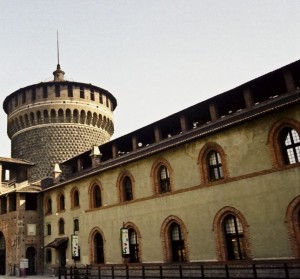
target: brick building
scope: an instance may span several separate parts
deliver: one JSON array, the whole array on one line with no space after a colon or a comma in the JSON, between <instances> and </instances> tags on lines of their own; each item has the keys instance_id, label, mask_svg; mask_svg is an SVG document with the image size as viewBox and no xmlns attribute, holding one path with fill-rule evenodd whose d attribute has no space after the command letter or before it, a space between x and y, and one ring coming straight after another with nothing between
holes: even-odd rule
<instances>
[{"instance_id":1,"label":"brick building","mask_svg":"<svg viewBox=\"0 0 300 279\"><path fill-rule=\"evenodd\" d=\"M10 264L18 265L20 258L29 258L29 273L49 272L59 266L118 263L153 263L279 259L300 259L300 253L300 94L300 64L299 60L167 117L114 140L109 139L114 130L112 113L117 102L111 93L93 85L65 81L60 66L54 73L54 81L28 86L9 95L4 102L4 108L8 115L8 133L12 140L13 159L2 158L2 178L9 169L10 179L2 179L0 206L0 260L5 268L2 273L9 273ZM17 167L23 170L23 175L14 182ZM11 240L14 230L18 230L18 238ZM11 220L15 220L18 225L16 229ZM16 251L16 255L6 252L12 250ZM47 95L43 95L46 87Z\"/></svg>"}]
</instances>

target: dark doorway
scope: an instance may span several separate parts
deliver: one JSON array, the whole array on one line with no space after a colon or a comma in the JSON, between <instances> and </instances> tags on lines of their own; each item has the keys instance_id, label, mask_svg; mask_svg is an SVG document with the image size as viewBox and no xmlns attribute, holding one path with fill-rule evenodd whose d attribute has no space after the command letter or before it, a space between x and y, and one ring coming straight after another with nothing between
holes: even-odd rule
<instances>
[{"instance_id":1,"label":"dark doorway","mask_svg":"<svg viewBox=\"0 0 300 279\"><path fill-rule=\"evenodd\" d=\"M58 251L59 251L59 255L60 267L65 267L66 265L66 251L67 247L66 242L64 243L63 244L59 246Z\"/></svg>"},{"instance_id":2,"label":"dark doorway","mask_svg":"<svg viewBox=\"0 0 300 279\"><path fill-rule=\"evenodd\" d=\"M26 274L29 275L36 275L36 249L33 247L28 247L26 251L26 257L28 260L28 267L26 271Z\"/></svg>"},{"instance_id":3,"label":"dark doorway","mask_svg":"<svg viewBox=\"0 0 300 279\"><path fill-rule=\"evenodd\" d=\"M3 233L0 232L0 275L5 275L6 273L6 254L5 239Z\"/></svg>"}]
</instances>

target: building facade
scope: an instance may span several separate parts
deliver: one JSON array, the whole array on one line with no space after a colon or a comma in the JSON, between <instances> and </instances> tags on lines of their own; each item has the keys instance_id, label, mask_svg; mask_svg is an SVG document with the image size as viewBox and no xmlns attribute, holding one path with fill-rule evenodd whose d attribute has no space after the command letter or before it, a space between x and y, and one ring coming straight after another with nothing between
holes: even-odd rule
<instances>
[{"instance_id":1,"label":"building facade","mask_svg":"<svg viewBox=\"0 0 300 279\"><path fill-rule=\"evenodd\" d=\"M114 140L94 144L92 149L53 162L60 164L52 167L52 178L47 174L38 182L28 182L27 188L33 187L37 198L37 210L31 210L40 218L36 232L36 251L36 272L53 272L58 266L133 263L158 263L278 259L300 259L300 253L300 60L237 87ZM6 220L8 213L0 213L0 258L4 252L7 270L11 260L5 252L9 246L8 236L3 224L8 227ZM40 165L34 161L35 166L27 165L29 175ZM26 188L18 188L16 200ZM9 126L17 121L9 115ZM52 152L61 153L60 146ZM7 98L4 107L9 108ZM24 251L29 248L29 239L27 244ZM92 117L88 124L94 123ZM27 225L27 230L34 228Z\"/></svg>"}]
</instances>

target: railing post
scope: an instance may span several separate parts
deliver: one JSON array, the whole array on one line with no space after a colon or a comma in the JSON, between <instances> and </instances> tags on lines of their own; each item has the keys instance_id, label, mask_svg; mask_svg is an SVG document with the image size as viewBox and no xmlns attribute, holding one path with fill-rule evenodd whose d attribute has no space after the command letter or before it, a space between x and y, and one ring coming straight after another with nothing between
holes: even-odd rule
<instances>
[{"instance_id":1,"label":"railing post","mask_svg":"<svg viewBox=\"0 0 300 279\"><path fill-rule=\"evenodd\" d=\"M71 265L70 270L70 279L73 279L73 267Z\"/></svg>"},{"instance_id":2,"label":"railing post","mask_svg":"<svg viewBox=\"0 0 300 279\"><path fill-rule=\"evenodd\" d=\"M205 278L204 267L205 266L201 265L201 278Z\"/></svg>"},{"instance_id":3,"label":"railing post","mask_svg":"<svg viewBox=\"0 0 300 279\"><path fill-rule=\"evenodd\" d=\"M98 279L101 279L101 273L100 266L98 266Z\"/></svg>"},{"instance_id":4,"label":"railing post","mask_svg":"<svg viewBox=\"0 0 300 279\"><path fill-rule=\"evenodd\" d=\"M229 275L229 271L227 263L225 266L226 276L226 278L230 278Z\"/></svg>"},{"instance_id":5,"label":"railing post","mask_svg":"<svg viewBox=\"0 0 300 279\"><path fill-rule=\"evenodd\" d=\"M67 268L65 266L64 271L64 278L67 279L68 274L67 273Z\"/></svg>"},{"instance_id":6,"label":"railing post","mask_svg":"<svg viewBox=\"0 0 300 279\"><path fill-rule=\"evenodd\" d=\"M255 263L252 264L253 274L254 278L257 278L257 272Z\"/></svg>"},{"instance_id":7,"label":"railing post","mask_svg":"<svg viewBox=\"0 0 300 279\"><path fill-rule=\"evenodd\" d=\"M112 266L112 279L116 278L114 276L114 266Z\"/></svg>"},{"instance_id":8,"label":"railing post","mask_svg":"<svg viewBox=\"0 0 300 279\"><path fill-rule=\"evenodd\" d=\"M160 264L159 268L160 272L160 279L163 279L163 275L162 266Z\"/></svg>"},{"instance_id":9,"label":"railing post","mask_svg":"<svg viewBox=\"0 0 300 279\"><path fill-rule=\"evenodd\" d=\"M90 278L89 277L89 268L87 264L86 269L86 279Z\"/></svg>"},{"instance_id":10,"label":"railing post","mask_svg":"<svg viewBox=\"0 0 300 279\"><path fill-rule=\"evenodd\" d=\"M180 279L184 278L183 277L182 272L182 265L179 265L179 273Z\"/></svg>"},{"instance_id":11,"label":"railing post","mask_svg":"<svg viewBox=\"0 0 300 279\"><path fill-rule=\"evenodd\" d=\"M284 277L288 279L289 277L289 272L288 268L287 263L284 263L284 267L285 275L287 277Z\"/></svg>"},{"instance_id":12,"label":"railing post","mask_svg":"<svg viewBox=\"0 0 300 279\"><path fill-rule=\"evenodd\" d=\"M146 266L142 265L142 278L145 279L145 267Z\"/></svg>"},{"instance_id":13,"label":"railing post","mask_svg":"<svg viewBox=\"0 0 300 279\"><path fill-rule=\"evenodd\" d=\"M61 279L61 267L59 267L58 272L58 279Z\"/></svg>"},{"instance_id":14,"label":"railing post","mask_svg":"<svg viewBox=\"0 0 300 279\"><path fill-rule=\"evenodd\" d=\"M126 279L129 279L129 269L127 264L126 267Z\"/></svg>"}]
</instances>

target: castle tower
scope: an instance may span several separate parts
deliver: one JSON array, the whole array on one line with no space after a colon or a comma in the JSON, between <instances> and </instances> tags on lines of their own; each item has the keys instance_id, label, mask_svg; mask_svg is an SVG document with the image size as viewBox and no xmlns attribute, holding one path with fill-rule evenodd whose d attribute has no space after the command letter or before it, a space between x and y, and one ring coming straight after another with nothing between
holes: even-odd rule
<instances>
[{"instance_id":1,"label":"castle tower","mask_svg":"<svg viewBox=\"0 0 300 279\"><path fill-rule=\"evenodd\" d=\"M109 92L91 84L69 81L64 79L64 73L58 63L57 68L53 73L55 80L48 82L43 82L27 86L16 91L6 97L3 104L3 108L7 115L7 129L8 135L11 140L11 156L14 158L26 159L36 164L31 170L30 177L31 182L51 175L54 169L54 165L89 149L95 145L99 145L109 140L114 131L113 111L117 105L115 97Z\"/></svg>"}]
</instances>

